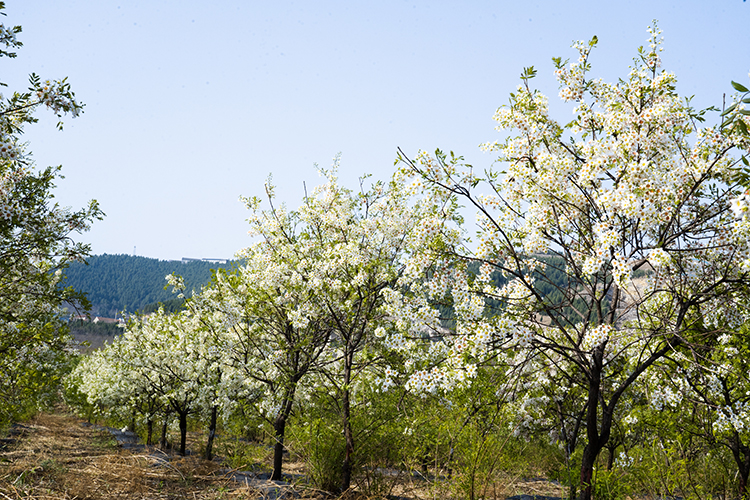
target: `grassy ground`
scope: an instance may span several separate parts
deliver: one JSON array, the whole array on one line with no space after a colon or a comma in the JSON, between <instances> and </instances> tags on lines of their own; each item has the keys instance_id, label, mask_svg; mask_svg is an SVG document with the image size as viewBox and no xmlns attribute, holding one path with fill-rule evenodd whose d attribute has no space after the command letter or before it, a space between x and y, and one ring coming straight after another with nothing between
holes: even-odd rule
<instances>
[{"instance_id":1,"label":"grassy ground","mask_svg":"<svg viewBox=\"0 0 750 500\"><path fill-rule=\"evenodd\" d=\"M218 461L208 462L196 455L186 457L166 456L161 451L142 448L128 450L120 448L109 432L90 426L59 408L55 414L40 414L31 421L14 426L9 439L0 439L0 500L17 499L39 500L44 499L79 500L110 499L188 499L195 500L300 498L322 500L335 497L299 484L279 486L261 478L268 477L266 460L243 460L241 468L252 472L240 475L245 483L230 479L236 472ZM408 498L416 500L453 497L457 494L443 482L429 481L403 471L392 470L381 474L377 497ZM523 494L557 496L562 493L559 486L539 478L531 480L509 474L492 481L491 491L483 491L481 497L503 499L510 495ZM284 466L285 472L297 478L304 478L306 468L303 462L293 458ZM365 499L369 496L355 491L345 495L351 499ZM231 444L226 443L219 447L227 456L231 454ZM188 442L196 450L201 436Z\"/></svg>"}]
</instances>

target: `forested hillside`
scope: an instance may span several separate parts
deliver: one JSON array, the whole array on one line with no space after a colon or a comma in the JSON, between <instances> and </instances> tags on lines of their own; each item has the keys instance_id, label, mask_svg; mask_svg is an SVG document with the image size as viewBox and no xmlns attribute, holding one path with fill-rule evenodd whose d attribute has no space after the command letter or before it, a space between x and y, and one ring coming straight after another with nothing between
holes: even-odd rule
<instances>
[{"instance_id":1,"label":"forested hillside","mask_svg":"<svg viewBox=\"0 0 750 500\"><path fill-rule=\"evenodd\" d=\"M180 261L167 261L137 256L104 254L88 257L88 264L73 263L65 271L66 280L64 284L86 293L92 305L91 313L98 316L111 317L124 310L134 312L148 305L176 298L169 289L165 289L165 276L174 273L183 277L188 290L197 289L210 281L213 269L231 267L232 264L221 264L198 261L184 263Z\"/></svg>"}]
</instances>

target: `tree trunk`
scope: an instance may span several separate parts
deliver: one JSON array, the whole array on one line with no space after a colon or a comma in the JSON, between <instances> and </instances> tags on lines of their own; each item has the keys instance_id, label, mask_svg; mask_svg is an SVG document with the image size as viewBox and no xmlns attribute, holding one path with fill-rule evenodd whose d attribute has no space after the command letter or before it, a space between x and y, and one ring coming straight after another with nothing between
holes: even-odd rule
<instances>
[{"instance_id":1,"label":"tree trunk","mask_svg":"<svg viewBox=\"0 0 750 500\"><path fill-rule=\"evenodd\" d=\"M729 444L731 450L738 468L738 486L740 497L743 500L748 498L748 477L750 474L750 448L742 444L742 442L738 433L734 432Z\"/></svg>"},{"instance_id":2,"label":"tree trunk","mask_svg":"<svg viewBox=\"0 0 750 500\"><path fill-rule=\"evenodd\" d=\"M179 452L181 456L185 456L186 452L186 444L187 422L187 412L185 411L183 412L179 412L180 441L180 447Z\"/></svg>"},{"instance_id":3,"label":"tree trunk","mask_svg":"<svg viewBox=\"0 0 750 500\"><path fill-rule=\"evenodd\" d=\"M147 424L147 436L146 445L150 447L153 443L152 444L153 430L153 419L148 419Z\"/></svg>"},{"instance_id":4,"label":"tree trunk","mask_svg":"<svg viewBox=\"0 0 750 500\"><path fill-rule=\"evenodd\" d=\"M282 409L277 416L274 422L274 437L275 441L274 446L273 469L271 480L278 481L282 480L282 473L285 429L287 418Z\"/></svg>"},{"instance_id":5,"label":"tree trunk","mask_svg":"<svg viewBox=\"0 0 750 500\"><path fill-rule=\"evenodd\" d=\"M748 471L746 467L744 467L739 469L739 488L740 498L744 500L748 498L747 485L748 475Z\"/></svg>"},{"instance_id":6,"label":"tree trunk","mask_svg":"<svg viewBox=\"0 0 750 500\"><path fill-rule=\"evenodd\" d=\"M344 424L345 452L344 460L342 470L342 478L341 491L343 492L348 490L351 484L351 480L353 468L354 450L354 444L353 433L351 425L350 408L350 392L347 388L344 394L344 398L342 403Z\"/></svg>"},{"instance_id":7,"label":"tree trunk","mask_svg":"<svg viewBox=\"0 0 750 500\"><path fill-rule=\"evenodd\" d=\"M345 440L345 453L342 470L342 474L341 493L345 492L350 488L353 468L354 452L354 441L351 423L350 392L350 385L352 372L353 358L353 353L348 353L345 360L344 375L344 388L342 402L343 432Z\"/></svg>"},{"instance_id":8,"label":"tree trunk","mask_svg":"<svg viewBox=\"0 0 750 500\"><path fill-rule=\"evenodd\" d=\"M593 489L593 471L596 460L603 445L607 442L609 433L604 430L604 422L602 422L602 434L599 433L599 423L598 419L599 401L601 389L601 373L604 347L600 345L593 350L589 384L586 419L586 427L587 443L583 452L580 475L580 493L579 500L591 500ZM611 427L611 418L609 423Z\"/></svg>"},{"instance_id":9,"label":"tree trunk","mask_svg":"<svg viewBox=\"0 0 750 500\"><path fill-rule=\"evenodd\" d=\"M593 491L593 470L598 454L598 450L589 442L584 449L582 460L580 482L581 493L578 500L591 500Z\"/></svg>"},{"instance_id":10,"label":"tree trunk","mask_svg":"<svg viewBox=\"0 0 750 500\"><path fill-rule=\"evenodd\" d=\"M212 454L212 449L216 432L217 420L217 406L215 405L212 407L211 418L208 431L208 436L204 458L208 461L211 461L213 457Z\"/></svg>"},{"instance_id":11,"label":"tree trunk","mask_svg":"<svg viewBox=\"0 0 750 500\"><path fill-rule=\"evenodd\" d=\"M587 407L576 414L575 423L572 430L567 429L565 423L566 413L560 400L557 403L558 416L560 420L560 426L565 445L565 450L566 472L568 477L568 481L570 485L568 492L568 500L576 500L577 484L572 479L570 465L571 457L576 448L581 426Z\"/></svg>"},{"instance_id":12,"label":"tree trunk","mask_svg":"<svg viewBox=\"0 0 750 500\"><path fill-rule=\"evenodd\" d=\"M160 448L165 451L167 450L167 433L169 421L169 413L167 413L164 418L164 420L161 432L160 441Z\"/></svg>"},{"instance_id":13,"label":"tree trunk","mask_svg":"<svg viewBox=\"0 0 750 500\"><path fill-rule=\"evenodd\" d=\"M276 481L280 481L282 477L283 456L284 446L284 438L286 422L286 418L281 410L274 422L274 446L273 469L271 480Z\"/></svg>"},{"instance_id":14,"label":"tree trunk","mask_svg":"<svg viewBox=\"0 0 750 500\"><path fill-rule=\"evenodd\" d=\"M274 447L273 470L271 480L280 481L282 477L282 470L284 446L285 428L289 417L292 411L296 389L296 385L300 377L296 374L292 379L291 384L287 390L280 409L274 422Z\"/></svg>"}]
</instances>

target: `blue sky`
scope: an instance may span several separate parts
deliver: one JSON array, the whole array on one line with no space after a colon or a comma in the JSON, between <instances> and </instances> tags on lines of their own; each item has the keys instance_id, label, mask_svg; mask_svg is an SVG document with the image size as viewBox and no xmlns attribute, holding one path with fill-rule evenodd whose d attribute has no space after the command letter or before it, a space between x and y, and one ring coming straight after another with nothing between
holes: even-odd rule
<instances>
[{"instance_id":1,"label":"blue sky","mask_svg":"<svg viewBox=\"0 0 750 500\"><path fill-rule=\"evenodd\" d=\"M558 104L551 57L576 58L571 41L599 36L599 45L592 55L593 76L613 80L625 76L638 47L647 41L646 27L656 18L665 38L662 67L677 74L679 93L694 96L697 108L721 104L722 94L731 92L731 79L747 84L750 67L750 3L741 0L651 1L440 1L217 1L212 2L143 0L7 0L3 24L24 26L17 59L1 59L0 79L12 90L25 89L31 71L45 78L68 78L86 112L57 132L54 117L42 111L39 123L29 127L25 135L38 166L62 164L64 176L54 193L60 205L78 207L95 197L108 216L80 238L91 244L93 253L133 254L164 259L227 258L252 242L247 235L246 210L237 197L263 194L263 182L272 173L279 200L293 208L320 179L314 165L329 166L336 153L341 153L340 182L354 189L363 173L383 180L391 174L397 146L412 156L418 150L451 149L479 168L491 166L493 158L479 150L478 144L499 138L491 116L517 86L522 67L534 65L539 72L534 85L550 97L554 117L567 122L571 107Z\"/></svg>"}]
</instances>

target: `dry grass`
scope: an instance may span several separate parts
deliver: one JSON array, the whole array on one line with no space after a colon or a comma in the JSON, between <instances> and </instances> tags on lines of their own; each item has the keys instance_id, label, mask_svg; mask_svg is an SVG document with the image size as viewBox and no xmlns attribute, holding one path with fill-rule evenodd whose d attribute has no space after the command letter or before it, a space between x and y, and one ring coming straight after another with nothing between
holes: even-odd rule
<instances>
[{"instance_id":1,"label":"dry grass","mask_svg":"<svg viewBox=\"0 0 750 500\"><path fill-rule=\"evenodd\" d=\"M477 482L475 494L477 498L501 500L522 495L550 498L557 497L565 498L568 492L562 489L560 485L543 478L526 479L516 475L503 472L499 472L494 475L493 479L485 484ZM417 500L428 500L460 498L465 498L466 492L458 489L455 483L459 478L454 476L452 480L444 477L437 480L426 480L417 476L403 474L385 481L381 488L382 493L391 497L406 498Z\"/></svg>"},{"instance_id":2,"label":"dry grass","mask_svg":"<svg viewBox=\"0 0 750 500\"><path fill-rule=\"evenodd\" d=\"M186 499L197 500L220 499L251 499L274 497L274 491L264 488L262 484L246 485L231 480L218 464L194 457L176 458L166 461L163 455L134 452L118 449L115 441L107 432L84 426L77 418L67 415L41 414L32 421L16 427L13 442L0 449L0 499L21 499L38 500L45 499L84 500L92 499ZM320 496L313 492L301 495L295 491L294 496Z\"/></svg>"}]
</instances>

